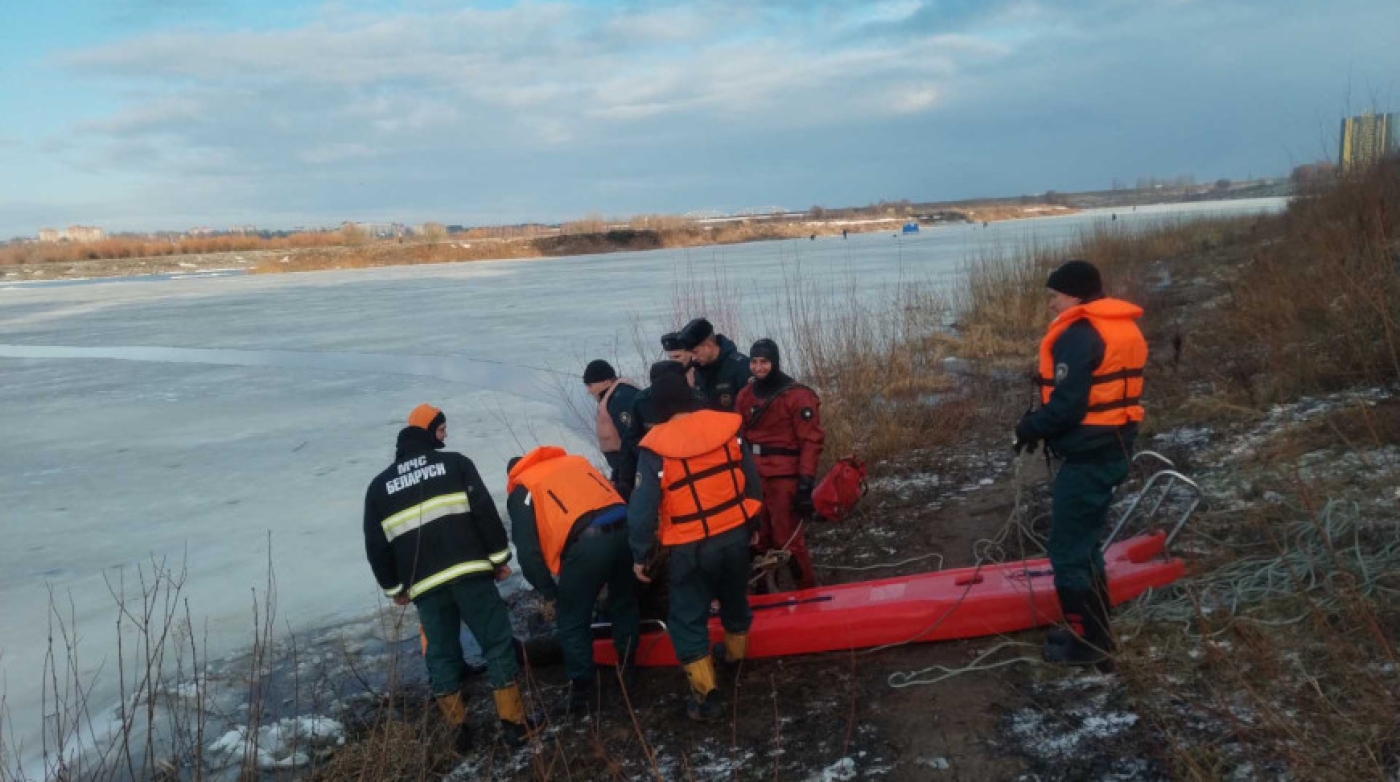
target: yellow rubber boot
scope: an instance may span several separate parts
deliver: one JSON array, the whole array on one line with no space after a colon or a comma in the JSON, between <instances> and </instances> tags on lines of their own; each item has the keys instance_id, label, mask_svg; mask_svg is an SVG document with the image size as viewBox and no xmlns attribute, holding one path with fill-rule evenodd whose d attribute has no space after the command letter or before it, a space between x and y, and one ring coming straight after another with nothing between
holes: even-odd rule
<instances>
[{"instance_id":1,"label":"yellow rubber boot","mask_svg":"<svg viewBox=\"0 0 1400 782\"><path fill-rule=\"evenodd\" d=\"M493 691L494 700L501 726L503 739L509 746L516 747L524 745L528 740L535 727L526 715L525 708L518 684L512 684L504 688Z\"/></svg>"},{"instance_id":2,"label":"yellow rubber boot","mask_svg":"<svg viewBox=\"0 0 1400 782\"><path fill-rule=\"evenodd\" d=\"M460 693L453 693L448 695L438 696L436 700L440 711L448 724L454 727L461 725L466 721L465 703Z\"/></svg>"},{"instance_id":3,"label":"yellow rubber boot","mask_svg":"<svg viewBox=\"0 0 1400 782\"><path fill-rule=\"evenodd\" d=\"M723 639L723 646L726 662L733 664L745 659L746 655L748 642L747 633L732 633L726 632Z\"/></svg>"},{"instance_id":4,"label":"yellow rubber boot","mask_svg":"<svg viewBox=\"0 0 1400 782\"><path fill-rule=\"evenodd\" d=\"M453 729L453 750L459 754L466 754L472 748L472 738L466 720L466 713L464 700L459 692L437 697L437 704L445 720Z\"/></svg>"},{"instance_id":5,"label":"yellow rubber boot","mask_svg":"<svg viewBox=\"0 0 1400 782\"><path fill-rule=\"evenodd\" d=\"M690 685L691 697L686 702L687 717L699 721L715 721L723 716L722 708L719 702L714 665L711 656L706 656L683 666Z\"/></svg>"},{"instance_id":6,"label":"yellow rubber boot","mask_svg":"<svg viewBox=\"0 0 1400 782\"><path fill-rule=\"evenodd\" d=\"M712 646L712 656L716 663L726 666L734 666L746 657L748 644L747 633L730 633L726 631L723 638L722 642L716 643Z\"/></svg>"}]
</instances>

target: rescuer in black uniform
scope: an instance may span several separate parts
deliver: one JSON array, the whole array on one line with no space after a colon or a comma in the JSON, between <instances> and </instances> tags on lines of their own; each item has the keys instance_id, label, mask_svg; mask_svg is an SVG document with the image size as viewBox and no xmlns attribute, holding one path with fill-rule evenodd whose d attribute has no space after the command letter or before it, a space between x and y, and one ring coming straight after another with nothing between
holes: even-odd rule
<instances>
[{"instance_id":1,"label":"rescuer in black uniform","mask_svg":"<svg viewBox=\"0 0 1400 782\"><path fill-rule=\"evenodd\" d=\"M495 583L509 577L511 554L505 529L490 494L471 460L459 453L442 451L447 434L445 415L438 409L424 403L413 410L397 439L395 461L371 482L365 494L363 525L367 557L379 585L398 606L414 602L426 640L425 659L433 692L444 718L454 729L454 749L463 753L472 746L461 689L466 671L459 633L464 621L483 650L504 740L512 746L524 745L535 726L527 717L517 680L518 669L509 614Z\"/></svg>"},{"instance_id":2,"label":"rescuer in black uniform","mask_svg":"<svg viewBox=\"0 0 1400 782\"><path fill-rule=\"evenodd\" d=\"M713 325L704 318L696 318L685 325L679 333L680 346L693 355L696 369L694 385L704 396L707 408L725 412L733 412L738 392L747 385L752 375L749 366L749 357L738 351L736 345L727 337L715 333Z\"/></svg>"}]
</instances>

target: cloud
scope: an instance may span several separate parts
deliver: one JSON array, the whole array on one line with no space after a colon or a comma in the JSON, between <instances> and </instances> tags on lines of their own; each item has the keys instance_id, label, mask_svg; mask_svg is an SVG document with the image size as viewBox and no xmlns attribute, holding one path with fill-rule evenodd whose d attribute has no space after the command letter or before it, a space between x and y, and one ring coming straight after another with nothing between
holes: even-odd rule
<instances>
[{"instance_id":1,"label":"cloud","mask_svg":"<svg viewBox=\"0 0 1400 782\"><path fill-rule=\"evenodd\" d=\"M518 219L608 211L678 211L714 203L841 202L871 197L961 195L969 188L1058 189L1209 163L1231 177L1273 158L1298 133L1290 117L1315 121L1327 82L1359 60L1392 74L1400 59L1378 34L1400 15L1382 4L1350 15L1324 13L1299 0L1231 5L1035 0L823 0L818 2L703 0L693 3L526 2L496 9L421 2L405 12L365 11L334 4L295 25L269 29L168 28L52 55L49 61L71 80L120 104L31 144L89 175L139 177L153 188L131 196L158 216L163 205L277 215L324 213L329 220L392 209L465 218L519 208ZM1328 41L1353 41L1349 54Z\"/></svg>"}]
</instances>

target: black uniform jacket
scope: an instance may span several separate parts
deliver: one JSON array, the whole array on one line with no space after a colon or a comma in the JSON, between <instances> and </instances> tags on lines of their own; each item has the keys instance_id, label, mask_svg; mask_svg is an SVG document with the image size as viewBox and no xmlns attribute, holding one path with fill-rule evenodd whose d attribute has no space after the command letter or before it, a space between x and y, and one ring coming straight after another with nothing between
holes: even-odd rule
<instances>
[{"instance_id":1,"label":"black uniform jacket","mask_svg":"<svg viewBox=\"0 0 1400 782\"><path fill-rule=\"evenodd\" d=\"M459 453L436 450L439 446L431 434L419 427L407 427L398 434L396 462L372 480L365 494L364 531L367 557L378 582L390 597L406 589L412 599L463 576L490 573L510 559L509 540L495 505L472 461Z\"/></svg>"},{"instance_id":2,"label":"black uniform jacket","mask_svg":"<svg viewBox=\"0 0 1400 782\"><path fill-rule=\"evenodd\" d=\"M735 401L740 390L746 386L752 376L749 366L749 357L739 351L731 339L719 334L716 338L721 353L716 360L707 366L696 366L695 384L705 397L707 408L725 412L734 412Z\"/></svg>"}]
</instances>

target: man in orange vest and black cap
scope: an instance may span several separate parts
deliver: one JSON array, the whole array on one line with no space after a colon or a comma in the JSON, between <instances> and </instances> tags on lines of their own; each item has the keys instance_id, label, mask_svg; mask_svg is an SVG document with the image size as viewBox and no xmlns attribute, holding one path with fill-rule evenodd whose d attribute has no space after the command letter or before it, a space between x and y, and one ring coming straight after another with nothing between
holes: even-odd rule
<instances>
[{"instance_id":1,"label":"man in orange vest and black cap","mask_svg":"<svg viewBox=\"0 0 1400 782\"><path fill-rule=\"evenodd\" d=\"M424 403L415 408L397 438L395 461L371 482L365 494L363 525L367 557L379 585L397 605L415 604L425 640L425 657L432 689L444 718L454 727L454 749L463 753L472 746L461 689L466 671L460 640L460 626L465 622L483 651L505 742L515 747L525 743L535 726L527 716L516 677L518 669L508 609L495 584L511 575L509 541L494 503L472 461L459 453L443 451L448 430L443 412Z\"/></svg>"},{"instance_id":2,"label":"man in orange vest and black cap","mask_svg":"<svg viewBox=\"0 0 1400 782\"><path fill-rule=\"evenodd\" d=\"M1052 272L1047 281L1050 311L1055 316L1040 347L1039 370L1040 408L1023 416L1015 431L1015 449L1018 454L1044 440L1049 451L1063 460L1054 480L1051 529L1047 547L1059 599L1071 632L1053 630L1042 652L1047 661L1112 669L1113 640L1109 618L1110 603L1101 542L1114 490L1127 476L1138 425L1145 415L1140 401L1148 348L1137 322L1143 309L1126 301L1105 297L1098 268L1083 260L1070 260Z\"/></svg>"},{"instance_id":3,"label":"man in orange vest and black cap","mask_svg":"<svg viewBox=\"0 0 1400 782\"><path fill-rule=\"evenodd\" d=\"M652 381L652 396L661 420L641 442L637 485L629 505L629 522L632 551L636 563L648 562L657 543L668 550L670 595L668 630L678 658L687 674L691 692L685 711L694 720L711 721L723 718L708 633L710 603L718 599L725 657L733 662L744 659L752 617L746 593L749 574L749 540L761 508L761 487L751 460L743 449L738 436L741 420L737 414L704 410L681 374L666 373ZM634 565L639 580L651 581L644 564Z\"/></svg>"},{"instance_id":4,"label":"man in orange vest and black cap","mask_svg":"<svg viewBox=\"0 0 1400 782\"><path fill-rule=\"evenodd\" d=\"M638 641L639 613L632 559L627 536L627 510L619 493L586 459L554 446L543 446L511 461L508 471L508 513L512 521L512 536L521 570L527 581L556 606L557 635L563 650L566 674L571 684L569 710L583 712L595 702L596 694L591 625L596 598L606 586L608 618L625 682Z\"/></svg>"}]
</instances>

